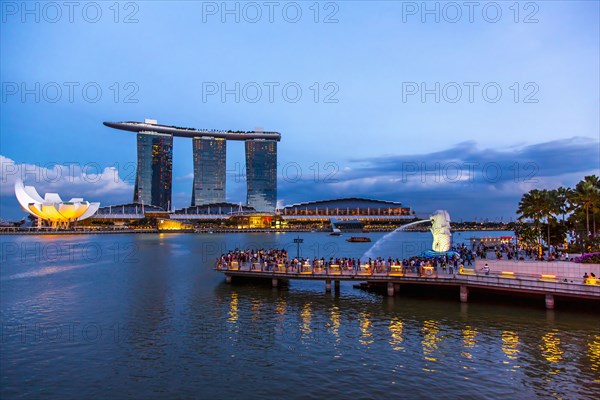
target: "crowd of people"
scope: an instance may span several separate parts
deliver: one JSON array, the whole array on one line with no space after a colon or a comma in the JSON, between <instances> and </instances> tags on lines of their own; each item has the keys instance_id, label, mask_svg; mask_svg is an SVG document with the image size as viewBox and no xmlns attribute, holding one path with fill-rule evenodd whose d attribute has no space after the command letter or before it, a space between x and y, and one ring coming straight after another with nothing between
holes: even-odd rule
<instances>
[{"instance_id":1,"label":"crowd of people","mask_svg":"<svg viewBox=\"0 0 600 400\"><path fill-rule=\"evenodd\" d=\"M389 257L385 259L380 257L374 259L370 258L363 260L356 258L313 258L290 258L286 249L250 249L244 250L236 249L223 254L216 260L217 268L230 268L236 266L246 266L252 269L259 269L263 271L274 271L278 268L284 268L284 272L295 272L299 273L307 270L330 269L335 268L341 271L380 273L388 273L399 269L403 272L423 273L427 269L432 269L433 272L451 274L457 273L465 265L472 266L476 254L462 246L451 249L457 254L452 257L446 255L432 258L418 256L402 259Z\"/></svg>"},{"instance_id":2,"label":"crowd of people","mask_svg":"<svg viewBox=\"0 0 600 400\"><path fill-rule=\"evenodd\" d=\"M481 243L473 244L472 252L474 256L482 259L486 259L490 250L494 254L496 259L501 260L517 260L540 261L569 261L570 257L569 253L550 245L550 253L546 251L540 255L539 248L523 248L513 243L503 243L489 248Z\"/></svg>"},{"instance_id":3,"label":"crowd of people","mask_svg":"<svg viewBox=\"0 0 600 400\"><path fill-rule=\"evenodd\" d=\"M252 249L242 250L236 249L223 254L216 260L219 267L224 268L232 266L234 262L239 264L258 264L263 270L274 265L283 264L287 263L288 259L288 255L286 249Z\"/></svg>"},{"instance_id":4,"label":"crowd of people","mask_svg":"<svg viewBox=\"0 0 600 400\"><path fill-rule=\"evenodd\" d=\"M286 249L248 249L244 250L236 249L223 254L216 260L218 268L230 268L236 265L264 271L274 271L282 268L281 272L294 272L298 273L323 269L328 270L332 268L352 272L388 273L394 271L409 272L423 274L428 271L438 274L446 274L450 275L458 273L464 268L473 268L476 259L486 259L492 251L496 259L543 260L538 254L536 250L520 248L513 243L505 243L489 248L480 243L468 247L464 244L452 247L450 254L431 258L420 256L415 256L403 259L389 257L386 259L381 257L364 259L356 258L304 258L300 257L290 258ZM551 247L551 259L569 260L569 253L563 253ZM481 269L485 274L489 274L490 270L487 264Z\"/></svg>"}]
</instances>

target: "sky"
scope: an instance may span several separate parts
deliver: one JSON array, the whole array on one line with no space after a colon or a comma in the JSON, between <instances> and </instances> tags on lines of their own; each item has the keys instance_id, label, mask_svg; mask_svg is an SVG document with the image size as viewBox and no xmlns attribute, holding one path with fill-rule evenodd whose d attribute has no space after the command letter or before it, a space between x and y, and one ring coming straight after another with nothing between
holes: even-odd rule
<instances>
[{"instance_id":1,"label":"sky","mask_svg":"<svg viewBox=\"0 0 600 400\"><path fill-rule=\"evenodd\" d=\"M149 1L133 2L29 2L1 1L0 42L1 107L0 112L0 219L19 219L25 216L14 196L14 181L21 178L40 192L58 192L63 198L80 197L106 205L132 202L136 157L136 134L103 127L102 121L142 121L149 117L163 124L200 128L246 130L261 128L282 133L278 149L278 201L283 204L340 197L362 197L403 202L421 215L446 208L454 220L509 220L514 218L520 196L532 188L572 187L586 175L600 173L600 3L596 1L479 2L348 1L251 2ZM175 138L173 161L173 207L189 206L192 186L192 147L190 139ZM227 150L227 201L245 202L244 143L229 142Z\"/></svg>"}]
</instances>

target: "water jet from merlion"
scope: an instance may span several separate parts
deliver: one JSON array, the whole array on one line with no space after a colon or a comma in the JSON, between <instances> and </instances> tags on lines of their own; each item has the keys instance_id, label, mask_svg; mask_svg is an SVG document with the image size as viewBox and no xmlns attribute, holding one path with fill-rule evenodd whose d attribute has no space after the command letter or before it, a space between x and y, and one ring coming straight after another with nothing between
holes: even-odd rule
<instances>
[{"instance_id":1,"label":"water jet from merlion","mask_svg":"<svg viewBox=\"0 0 600 400\"><path fill-rule=\"evenodd\" d=\"M420 224L431 222L432 225L430 229L433 237L432 249L426 250L422 252L421 256L429 258L444 256L452 257L458 253L450 250L452 242L451 236L450 217L448 211L444 210L437 210L427 219L417 221L404 225L385 235L374 244L360 259L365 260L371 258L382 257L386 256L382 254L377 254L377 252L385 242L389 241L391 237L409 227Z\"/></svg>"}]
</instances>

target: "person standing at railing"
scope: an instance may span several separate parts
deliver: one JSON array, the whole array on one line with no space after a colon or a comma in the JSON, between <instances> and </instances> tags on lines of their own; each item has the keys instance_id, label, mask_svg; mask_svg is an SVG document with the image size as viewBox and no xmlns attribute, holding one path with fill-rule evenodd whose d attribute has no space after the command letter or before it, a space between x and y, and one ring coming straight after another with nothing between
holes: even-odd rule
<instances>
[{"instance_id":1,"label":"person standing at railing","mask_svg":"<svg viewBox=\"0 0 600 400\"><path fill-rule=\"evenodd\" d=\"M482 268L481 270L486 274L484 275L489 275L490 269L487 263Z\"/></svg>"}]
</instances>

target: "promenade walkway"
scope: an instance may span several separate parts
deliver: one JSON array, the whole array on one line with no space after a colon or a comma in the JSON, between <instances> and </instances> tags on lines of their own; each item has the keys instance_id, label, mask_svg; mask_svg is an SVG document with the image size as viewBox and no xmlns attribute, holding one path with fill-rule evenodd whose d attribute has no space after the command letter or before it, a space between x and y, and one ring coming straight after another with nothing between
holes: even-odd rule
<instances>
[{"instance_id":1,"label":"promenade walkway","mask_svg":"<svg viewBox=\"0 0 600 400\"><path fill-rule=\"evenodd\" d=\"M235 277L248 277L270 279L275 287L283 280L316 280L325 281L326 291L330 291L332 280L337 291L340 281L354 281L386 285L388 295L392 296L400 290L402 284L417 284L454 286L459 288L459 297L462 302L468 302L469 288L499 291L525 293L544 295L546 308L554 309L555 296L596 300L600 303L600 279L590 278L584 281L582 277L585 272L593 272L600 277L600 264L579 264L567 262L503 261L505 260L477 259L474 266L461 268L451 274L430 266L422 267L409 267L391 264L384 268L373 268L367 263L353 268L317 261L302 264L287 260L277 260L270 262L231 261L227 262L217 261L215 270L224 273L227 282L231 283ZM488 264L489 272L485 272L484 264Z\"/></svg>"}]
</instances>

